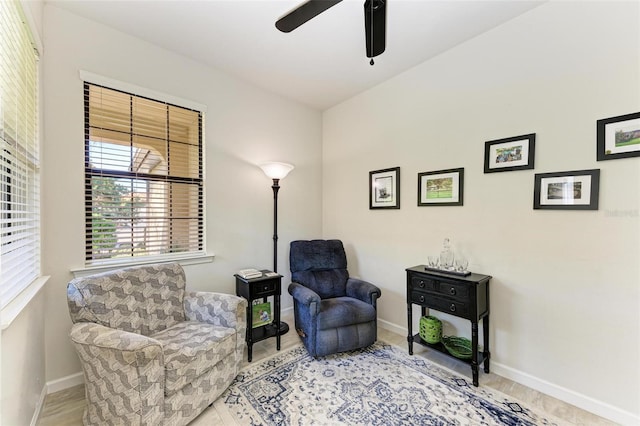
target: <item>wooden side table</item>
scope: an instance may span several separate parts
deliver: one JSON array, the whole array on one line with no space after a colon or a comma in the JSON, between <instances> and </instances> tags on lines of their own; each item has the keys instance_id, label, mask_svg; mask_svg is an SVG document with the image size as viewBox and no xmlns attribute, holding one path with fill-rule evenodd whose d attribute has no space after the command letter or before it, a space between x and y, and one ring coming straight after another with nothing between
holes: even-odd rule
<instances>
[{"instance_id":1,"label":"wooden side table","mask_svg":"<svg viewBox=\"0 0 640 426\"><path fill-rule=\"evenodd\" d=\"M281 281L282 275L277 274L269 276L266 274L272 272L267 270L262 270L262 277L247 279L235 274L236 280L236 295L243 297L248 301L249 306L246 313L247 319L246 341L248 349L248 361L252 362L252 347L253 343L276 336L277 350L280 350L281 344L281 336L287 333L289 329L288 324L280 321L280 311ZM260 327L252 328L252 308L254 300L261 299L265 302L271 295L274 299L274 319L272 323Z\"/></svg>"},{"instance_id":2,"label":"wooden side table","mask_svg":"<svg viewBox=\"0 0 640 426\"><path fill-rule=\"evenodd\" d=\"M464 361L471 364L473 385L478 386L478 368L480 363L484 363L484 373L489 373L490 352L489 347L489 283L492 277L488 275L473 273L467 276L457 276L444 272L436 272L429 270L423 264L407 269L407 285L406 296L407 300L408 342L409 355L413 355L413 343L415 342L451 356L442 343L432 344L428 343L421 338L419 334L413 335L412 329L413 311L413 304L421 306L421 316L427 315L429 309L434 309L457 317L466 319L471 322L472 339L472 358ZM478 351L478 322L483 320L483 352Z\"/></svg>"}]
</instances>

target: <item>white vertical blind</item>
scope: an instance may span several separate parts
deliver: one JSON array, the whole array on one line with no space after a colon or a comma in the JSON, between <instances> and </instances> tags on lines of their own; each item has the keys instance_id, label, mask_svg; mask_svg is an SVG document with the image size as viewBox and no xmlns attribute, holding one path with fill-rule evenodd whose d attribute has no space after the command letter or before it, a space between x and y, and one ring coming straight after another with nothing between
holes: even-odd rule
<instances>
[{"instance_id":1,"label":"white vertical blind","mask_svg":"<svg viewBox=\"0 0 640 426\"><path fill-rule=\"evenodd\" d=\"M203 185L202 150L202 112L186 108L85 82L85 162L86 264L93 265L125 259L203 252Z\"/></svg>"},{"instance_id":2,"label":"white vertical blind","mask_svg":"<svg viewBox=\"0 0 640 426\"><path fill-rule=\"evenodd\" d=\"M0 4L0 276L0 307L4 307L16 296L40 275L40 193L38 119L38 54L20 4L14 0L2 0Z\"/></svg>"}]
</instances>

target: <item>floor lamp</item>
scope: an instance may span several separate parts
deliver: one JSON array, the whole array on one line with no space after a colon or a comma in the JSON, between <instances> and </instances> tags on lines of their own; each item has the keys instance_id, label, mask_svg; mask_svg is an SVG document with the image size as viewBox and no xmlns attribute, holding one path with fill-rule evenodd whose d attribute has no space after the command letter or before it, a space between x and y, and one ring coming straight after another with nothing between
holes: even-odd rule
<instances>
[{"instance_id":1,"label":"floor lamp","mask_svg":"<svg viewBox=\"0 0 640 426\"><path fill-rule=\"evenodd\" d=\"M278 213L277 204L279 187L279 181L287 176L290 171L293 170L294 166L290 164L278 162L270 162L259 165L267 176L273 180L273 185L272 185L274 200L274 211L273 218L274 222L273 245L273 271L277 273L277 243L278 239L277 228L277 211Z\"/></svg>"}]
</instances>

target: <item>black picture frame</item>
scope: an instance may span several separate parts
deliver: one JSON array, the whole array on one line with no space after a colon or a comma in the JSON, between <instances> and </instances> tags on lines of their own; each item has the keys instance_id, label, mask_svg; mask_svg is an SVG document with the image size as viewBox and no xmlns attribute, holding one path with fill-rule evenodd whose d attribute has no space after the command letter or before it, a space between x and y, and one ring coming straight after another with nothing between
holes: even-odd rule
<instances>
[{"instance_id":1,"label":"black picture frame","mask_svg":"<svg viewBox=\"0 0 640 426\"><path fill-rule=\"evenodd\" d=\"M464 176L464 168L449 169L427 172L418 173L418 193L417 206L463 206Z\"/></svg>"},{"instance_id":2,"label":"black picture frame","mask_svg":"<svg viewBox=\"0 0 640 426\"><path fill-rule=\"evenodd\" d=\"M577 210L598 210L599 186L600 169L591 169L587 170L581 170L561 172L535 174L534 183L534 209Z\"/></svg>"},{"instance_id":3,"label":"black picture frame","mask_svg":"<svg viewBox=\"0 0 640 426\"><path fill-rule=\"evenodd\" d=\"M400 209L400 167L394 167L369 172L369 209Z\"/></svg>"},{"instance_id":4,"label":"black picture frame","mask_svg":"<svg viewBox=\"0 0 640 426\"><path fill-rule=\"evenodd\" d=\"M640 156L640 112L628 114L598 120L596 125L597 131L597 161L610 160Z\"/></svg>"},{"instance_id":5,"label":"black picture frame","mask_svg":"<svg viewBox=\"0 0 640 426\"><path fill-rule=\"evenodd\" d=\"M535 147L536 133L528 134L489 141L485 142L484 165L484 173L489 173L511 171L519 170L534 169L535 157Z\"/></svg>"}]
</instances>

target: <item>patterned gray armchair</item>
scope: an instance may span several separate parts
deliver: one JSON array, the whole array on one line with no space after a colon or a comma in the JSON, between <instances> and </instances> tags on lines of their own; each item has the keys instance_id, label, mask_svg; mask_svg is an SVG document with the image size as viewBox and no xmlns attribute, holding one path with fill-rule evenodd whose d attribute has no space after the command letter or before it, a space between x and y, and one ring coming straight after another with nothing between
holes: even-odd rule
<instances>
[{"instance_id":1,"label":"patterned gray armchair","mask_svg":"<svg viewBox=\"0 0 640 426\"><path fill-rule=\"evenodd\" d=\"M68 284L67 291L69 310L73 324L70 336L81 360L85 380L87 405L83 418L84 424L152 425L184 425L196 417L224 391L236 376L243 359L245 340L247 303L245 299L227 294L185 291L185 273L179 264L159 264L148 266L135 267L74 279Z\"/></svg>"}]
</instances>

